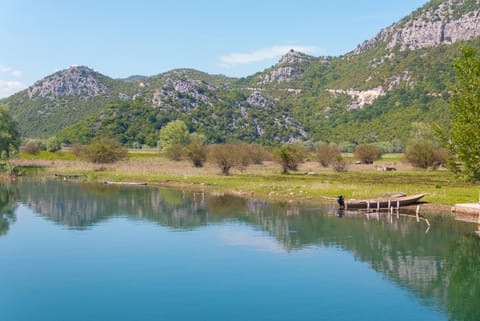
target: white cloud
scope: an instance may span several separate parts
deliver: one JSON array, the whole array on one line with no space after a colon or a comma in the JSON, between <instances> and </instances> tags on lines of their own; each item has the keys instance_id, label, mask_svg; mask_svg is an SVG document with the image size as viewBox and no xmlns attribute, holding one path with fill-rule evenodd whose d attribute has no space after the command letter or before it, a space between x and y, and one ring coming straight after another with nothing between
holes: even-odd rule
<instances>
[{"instance_id":1,"label":"white cloud","mask_svg":"<svg viewBox=\"0 0 480 321\"><path fill-rule=\"evenodd\" d=\"M245 53L233 53L219 58L219 66L226 68L232 67L236 65L248 64L272 59L276 57L279 57L285 54L292 49L301 52L309 54L313 54L318 53L323 51L322 49L314 46L307 46L285 45L279 45L275 46L267 47L255 50L251 52Z\"/></svg>"},{"instance_id":2,"label":"white cloud","mask_svg":"<svg viewBox=\"0 0 480 321\"><path fill-rule=\"evenodd\" d=\"M219 239L223 242L228 245L233 246L245 247L260 251L276 253L284 251L278 243L272 238L265 235L256 233L252 231L241 231L226 227L219 230L218 233Z\"/></svg>"},{"instance_id":3,"label":"white cloud","mask_svg":"<svg viewBox=\"0 0 480 321\"><path fill-rule=\"evenodd\" d=\"M16 70L7 66L1 65L0 66L0 73L2 73L6 74L10 76L17 77L17 78L22 76L22 72L18 70Z\"/></svg>"},{"instance_id":4,"label":"white cloud","mask_svg":"<svg viewBox=\"0 0 480 321\"><path fill-rule=\"evenodd\" d=\"M0 98L8 97L9 96L25 88L24 84L18 81L14 81L2 80L0 78Z\"/></svg>"}]
</instances>

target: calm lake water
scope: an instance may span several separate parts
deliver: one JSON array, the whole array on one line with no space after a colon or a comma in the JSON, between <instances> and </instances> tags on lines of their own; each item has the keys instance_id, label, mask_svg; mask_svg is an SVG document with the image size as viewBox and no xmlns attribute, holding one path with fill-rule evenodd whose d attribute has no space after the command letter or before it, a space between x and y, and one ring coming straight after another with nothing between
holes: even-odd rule
<instances>
[{"instance_id":1,"label":"calm lake water","mask_svg":"<svg viewBox=\"0 0 480 321\"><path fill-rule=\"evenodd\" d=\"M448 217L430 217L430 230L424 221L418 223L414 218L358 215L337 217L335 207L301 207L177 190L148 187L121 187L50 181L43 182L25 181L14 185L0 184L0 321L69 320L243 320L480 320L480 240L474 232L478 227L474 224L456 222Z\"/></svg>"}]
</instances>

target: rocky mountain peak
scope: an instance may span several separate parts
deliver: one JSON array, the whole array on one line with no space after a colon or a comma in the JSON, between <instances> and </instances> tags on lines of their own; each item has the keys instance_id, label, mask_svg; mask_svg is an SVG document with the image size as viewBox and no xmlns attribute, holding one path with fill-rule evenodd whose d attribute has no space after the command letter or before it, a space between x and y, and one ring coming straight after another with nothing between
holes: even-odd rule
<instances>
[{"instance_id":1,"label":"rocky mountain peak","mask_svg":"<svg viewBox=\"0 0 480 321\"><path fill-rule=\"evenodd\" d=\"M52 97L56 98L70 96L78 96L83 99L87 99L91 97L98 96L106 93L108 89L106 85L100 81L100 74L89 68L84 66L71 66L70 68L60 71L37 82L27 89L28 94L31 99L48 97Z\"/></svg>"},{"instance_id":2,"label":"rocky mountain peak","mask_svg":"<svg viewBox=\"0 0 480 321\"><path fill-rule=\"evenodd\" d=\"M258 82L259 85L266 85L275 82L289 82L300 78L303 73L303 65L310 63L318 59L298 51L292 49L285 54L273 68L274 69L261 77Z\"/></svg>"},{"instance_id":3,"label":"rocky mountain peak","mask_svg":"<svg viewBox=\"0 0 480 321\"><path fill-rule=\"evenodd\" d=\"M451 44L461 40L468 40L480 36L480 0L443 0L445 1L432 0L421 8L399 22L391 26L381 30L376 36L360 45L354 50L353 54L359 54L381 43L385 44L387 51L398 47L401 51L408 50L415 50L424 48L435 47L441 44Z\"/></svg>"},{"instance_id":4,"label":"rocky mountain peak","mask_svg":"<svg viewBox=\"0 0 480 321\"><path fill-rule=\"evenodd\" d=\"M292 49L284 55L280 60L278 64L278 65L291 64L299 64L307 62L309 62L311 57L305 54L300 52L293 49Z\"/></svg>"}]
</instances>

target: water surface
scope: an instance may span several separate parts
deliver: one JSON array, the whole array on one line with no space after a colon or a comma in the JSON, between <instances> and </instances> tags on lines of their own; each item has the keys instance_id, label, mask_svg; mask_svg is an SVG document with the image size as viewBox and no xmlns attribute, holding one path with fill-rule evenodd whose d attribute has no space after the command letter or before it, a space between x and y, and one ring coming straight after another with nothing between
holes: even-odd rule
<instances>
[{"instance_id":1,"label":"water surface","mask_svg":"<svg viewBox=\"0 0 480 321\"><path fill-rule=\"evenodd\" d=\"M457 222L448 217L430 217L431 227L428 231L425 222L406 217L347 215L340 218L333 207L300 207L197 192L147 187L122 187L51 181L41 182L25 181L14 185L1 185L0 190L0 319L16 321L29 320L474 320L480 320L480 240L474 233L476 225Z\"/></svg>"}]
</instances>

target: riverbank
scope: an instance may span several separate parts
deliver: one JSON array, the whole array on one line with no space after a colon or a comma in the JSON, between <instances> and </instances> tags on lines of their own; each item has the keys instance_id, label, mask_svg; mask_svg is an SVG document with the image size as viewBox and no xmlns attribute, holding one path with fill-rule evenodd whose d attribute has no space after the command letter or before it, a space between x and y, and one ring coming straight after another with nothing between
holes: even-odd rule
<instances>
[{"instance_id":1,"label":"riverbank","mask_svg":"<svg viewBox=\"0 0 480 321\"><path fill-rule=\"evenodd\" d=\"M17 164L27 169L27 174L53 178L57 174L83 174L78 179L95 182L114 181L145 182L150 185L167 186L206 190L217 193L226 193L274 201L302 203L334 202L337 195L342 195L346 198L361 198L388 193L403 192L409 194L428 193L421 208L433 212L449 212L454 204L470 202L478 200L480 190L478 186L460 181L447 171L429 171L417 170L405 164L395 163L396 171L379 171L387 162L391 163L391 159L371 165L359 165L352 163L348 165L348 172L338 173L329 168L323 168L316 162L306 162L299 167L299 171L284 175L280 174L280 168L278 164L268 161L260 165L251 165L243 171L232 170L232 176L222 176L216 164L208 163L202 168L194 168L189 161L171 161L159 155L133 155L125 160L114 164L99 165L77 160L53 159L17 159Z\"/></svg>"}]
</instances>

